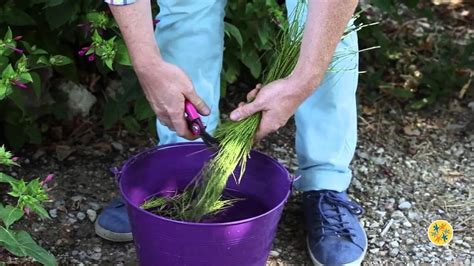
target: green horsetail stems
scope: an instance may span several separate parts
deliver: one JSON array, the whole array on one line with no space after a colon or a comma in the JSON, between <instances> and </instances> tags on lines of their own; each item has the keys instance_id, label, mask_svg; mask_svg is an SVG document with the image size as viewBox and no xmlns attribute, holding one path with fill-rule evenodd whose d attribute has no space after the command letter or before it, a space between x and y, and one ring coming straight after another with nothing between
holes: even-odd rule
<instances>
[{"instance_id":1,"label":"green horsetail stems","mask_svg":"<svg viewBox=\"0 0 474 266\"><path fill-rule=\"evenodd\" d=\"M241 182L261 118L261 113L257 113L240 121L227 121L220 125L216 131L215 136L220 141L220 147L216 154L204 167L197 178L187 187L183 193L176 192L176 195L169 197L158 197L145 202L141 207L155 212L160 215L179 220L199 222L210 215L215 214L232 205L237 199L223 199L223 194L228 178L232 176L237 183ZM284 24L280 33L276 39L273 58L263 80L263 84L267 84L275 80L284 78L290 75L296 65L299 56L303 33L303 27L299 23L298 19L302 13L302 0L297 6L293 14L294 18L291 23ZM348 49L349 50L336 52L327 72L346 71L350 69L337 69L337 62L360 51ZM357 31L367 25L360 25L356 27L348 27L344 33L342 39L352 32ZM238 177L233 174L236 169L240 169ZM360 15L356 13L355 18Z\"/></svg>"}]
</instances>

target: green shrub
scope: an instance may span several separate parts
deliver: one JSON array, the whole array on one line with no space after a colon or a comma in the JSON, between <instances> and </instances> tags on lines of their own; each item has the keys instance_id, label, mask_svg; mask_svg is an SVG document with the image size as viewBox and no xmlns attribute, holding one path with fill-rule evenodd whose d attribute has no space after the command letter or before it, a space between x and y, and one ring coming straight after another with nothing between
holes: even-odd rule
<instances>
[{"instance_id":1,"label":"green shrub","mask_svg":"<svg viewBox=\"0 0 474 266\"><path fill-rule=\"evenodd\" d=\"M40 123L46 116L60 121L66 118L65 104L62 100L44 101L47 94L55 95L57 88L49 84L50 77L82 83L98 73L100 78L93 89L100 101L97 108L102 112L102 123L106 129L121 123L129 132L141 129L144 122L148 122L148 129L155 130L154 115L142 93L138 82L131 68L126 48L117 27L105 3L100 0L7 0L0 3L0 133L11 147L18 148L27 143L41 143L41 137L48 129ZM361 75L361 84L367 97L381 93L388 94L407 102L414 108L421 108L441 98L452 95L453 89L458 89L468 82L468 75L459 75L473 69L469 57L473 50L473 45L461 45L454 43L451 36L434 28L425 30L421 35L414 35L412 31L400 31L394 34L393 27L400 27L404 22L402 18L426 18L427 23L435 25L439 17L430 5L421 0L374 0L370 3L375 7L366 10L361 19L365 23L380 21L380 26L370 27L359 32L362 49L379 45L380 49L362 54L362 69L368 73ZM222 76L222 96L226 97L226 87L240 79L251 84L261 79L262 72L270 61L266 52L271 48L271 39L277 34L278 24L286 20L282 1L272 0L234 0L227 4L225 23L225 46ZM113 96L106 96L105 89L111 80L121 79L123 91ZM418 49L427 43L432 43L432 49ZM155 14L158 9L155 3L153 7Z\"/></svg>"},{"instance_id":2,"label":"green shrub","mask_svg":"<svg viewBox=\"0 0 474 266\"><path fill-rule=\"evenodd\" d=\"M34 241L28 232L20 230L20 231L13 229L10 227L27 215L37 214L42 218L49 218L48 212L44 209L43 204L48 198L46 191L46 183L50 182L54 175L49 175L43 180L35 179L28 182L16 179L4 173L0 172L0 183L7 183L10 188L7 194L16 200L14 204L9 204L5 202L0 202L0 246L15 255L21 257L28 256L41 263L48 266L57 264L55 258L52 254L45 250ZM0 146L0 165L11 166L18 166L16 157L12 157L12 154L6 150L4 146Z\"/></svg>"}]
</instances>

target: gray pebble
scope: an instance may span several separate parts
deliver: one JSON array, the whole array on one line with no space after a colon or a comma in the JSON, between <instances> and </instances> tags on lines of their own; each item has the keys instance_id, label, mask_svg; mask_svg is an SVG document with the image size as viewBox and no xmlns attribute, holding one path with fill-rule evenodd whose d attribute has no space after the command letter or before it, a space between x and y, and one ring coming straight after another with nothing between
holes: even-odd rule
<instances>
[{"instance_id":1,"label":"gray pebble","mask_svg":"<svg viewBox=\"0 0 474 266\"><path fill-rule=\"evenodd\" d=\"M124 150L124 148L122 144L117 142L112 142L111 144L113 148L120 152Z\"/></svg>"},{"instance_id":2,"label":"gray pebble","mask_svg":"<svg viewBox=\"0 0 474 266\"><path fill-rule=\"evenodd\" d=\"M399 249L398 248L394 248L389 251L389 255L392 257L396 257L399 253Z\"/></svg>"},{"instance_id":3,"label":"gray pebble","mask_svg":"<svg viewBox=\"0 0 474 266\"><path fill-rule=\"evenodd\" d=\"M408 213L408 217L411 221L412 220L418 221L421 217L422 216L418 213L413 211L409 211Z\"/></svg>"},{"instance_id":4,"label":"gray pebble","mask_svg":"<svg viewBox=\"0 0 474 266\"><path fill-rule=\"evenodd\" d=\"M78 219L82 221L83 220L87 217L86 216L83 212L78 212L76 216Z\"/></svg>"},{"instance_id":5,"label":"gray pebble","mask_svg":"<svg viewBox=\"0 0 474 266\"><path fill-rule=\"evenodd\" d=\"M71 197L71 200L75 202L80 201L85 197L79 195Z\"/></svg>"},{"instance_id":6,"label":"gray pebble","mask_svg":"<svg viewBox=\"0 0 474 266\"><path fill-rule=\"evenodd\" d=\"M88 217L91 222L94 222L96 220L97 214L95 210L89 209L86 212Z\"/></svg>"},{"instance_id":7,"label":"gray pebble","mask_svg":"<svg viewBox=\"0 0 474 266\"><path fill-rule=\"evenodd\" d=\"M280 254L278 251L272 250L271 250L269 255L272 257L278 257Z\"/></svg>"},{"instance_id":8,"label":"gray pebble","mask_svg":"<svg viewBox=\"0 0 474 266\"><path fill-rule=\"evenodd\" d=\"M93 251L97 253L101 253L101 251L102 251L100 247L95 247L94 246Z\"/></svg>"},{"instance_id":9,"label":"gray pebble","mask_svg":"<svg viewBox=\"0 0 474 266\"><path fill-rule=\"evenodd\" d=\"M89 202L88 204L93 210L97 211L101 209L101 205L99 203L93 202Z\"/></svg>"},{"instance_id":10,"label":"gray pebble","mask_svg":"<svg viewBox=\"0 0 474 266\"><path fill-rule=\"evenodd\" d=\"M404 223L403 221L403 226L409 228L413 227L412 226L412 225L409 221L405 221Z\"/></svg>"},{"instance_id":11,"label":"gray pebble","mask_svg":"<svg viewBox=\"0 0 474 266\"><path fill-rule=\"evenodd\" d=\"M406 201L402 202L398 205L399 210L400 209L403 210L409 209L413 206L412 205L410 202Z\"/></svg>"},{"instance_id":12,"label":"gray pebble","mask_svg":"<svg viewBox=\"0 0 474 266\"><path fill-rule=\"evenodd\" d=\"M57 209L50 209L49 212L50 217L52 218L56 218L57 216Z\"/></svg>"},{"instance_id":13,"label":"gray pebble","mask_svg":"<svg viewBox=\"0 0 474 266\"><path fill-rule=\"evenodd\" d=\"M95 253L89 256L92 260L100 260L102 256L102 254L100 253Z\"/></svg>"},{"instance_id":14,"label":"gray pebble","mask_svg":"<svg viewBox=\"0 0 474 266\"><path fill-rule=\"evenodd\" d=\"M398 248L399 247L399 243L396 241L392 241L389 243L390 247L394 248Z\"/></svg>"},{"instance_id":15,"label":"gray pebble","mask_svg":"<svg viewBox=\"0 0 474 266\"><path fill-rule=\"evenodd\" d=\"M402 211L398 210L394 211L391 215L391 218L398 220L400 220L404 218L405 218L405 216Z\"/></svg>"},{"instance_id":16,"label":"gray pebble","mask_svg":"<svg viewBox=\"0 0 474 266\"><path fill-rule=\"evenodd\" d=\"M409 245L414 243L414 240L410 238L406 240L406 244Z\"/></svg>"}]
</instances>

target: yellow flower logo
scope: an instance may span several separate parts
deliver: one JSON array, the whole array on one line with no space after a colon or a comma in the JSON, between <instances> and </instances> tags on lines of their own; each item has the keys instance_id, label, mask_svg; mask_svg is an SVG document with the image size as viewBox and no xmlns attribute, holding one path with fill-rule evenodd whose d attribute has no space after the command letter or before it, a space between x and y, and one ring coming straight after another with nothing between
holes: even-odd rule
<instances>
[{"instance_id":1,"label":"yellow flower logo","mask_svg":"<svg viewBox=\"0 0 474 266\"><path fill-rule=\"evenodd\" d=\"M453 236L453 229L451 225L445 220L437 220L433 222L429 225L428 232L428 236L429 238L432 243L438 246L442 246L447 244L452 240Z\"/></svg>"}]
</instances>

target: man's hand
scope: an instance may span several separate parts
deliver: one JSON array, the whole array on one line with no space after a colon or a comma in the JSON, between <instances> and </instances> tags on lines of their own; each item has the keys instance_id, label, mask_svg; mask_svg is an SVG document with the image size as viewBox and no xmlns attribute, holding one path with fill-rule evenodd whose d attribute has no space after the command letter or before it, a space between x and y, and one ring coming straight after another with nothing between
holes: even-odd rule
<instances>
[{"instance_id":1,"label":"man's hand","mask_svg":"<svg viewBox=\"0 0 474 266\"><path fill-rule=\"evenodd\" d=\"M231 120L239 121L252 115L252 114L262 111L262 118L256 134L256 141L260 140L267 135L278 130L286 124L289 119L295 112L297 108L311 92L313 88L307 88L298 82L290 76L289 78L276 80L264 86L258 85L255 89L248 93L247 98L248 103L240 103L238 108L233 111L230 115Z\"/></svg>"},{"instance_id":2,"label":"man's hand","mask_svg":"<svg viewBox=\"0 0 474 266\"><path fill-rule=\"evenodd\" d=\"M151 60L146 66L135 65L135 70L146 97L161 123L177 133L178 135L187 139L196 139L191 132L184 117L184 105L185 99L188 99L202 115L208 115L210 111L206 104L196 93L192 83L188 76L178 67L172 64L166 62L159 59Z\"/></svg>"},{"instance_id":3,"label":"man's hand","mask_svg":"<svg viewBox=\"0 0 474 266\"><path fill-rule=\"evenodd\" d=\"M127 6L118 6L110 5L110 8L117 22L124 37L134 68L147 99L158 118L161 123L173 130L180 136L189 139L195 139L188 127L184 117L184 101L187 99L194 104L198 111L203 115L208 115L210 111L204 102L196 93L189 77L178 67L164 61L161 56L154 34L152 23L151 5L149 0L143 0Z\"/></svg>"}]
</instances>

